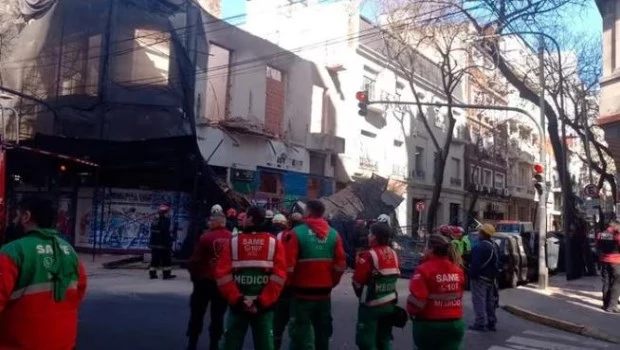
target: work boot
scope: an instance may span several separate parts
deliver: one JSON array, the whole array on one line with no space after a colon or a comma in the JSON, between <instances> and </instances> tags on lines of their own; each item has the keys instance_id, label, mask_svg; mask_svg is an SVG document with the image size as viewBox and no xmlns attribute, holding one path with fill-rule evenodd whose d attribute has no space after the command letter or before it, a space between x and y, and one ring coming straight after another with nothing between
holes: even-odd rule
<instances>
[{"instance_id":1,"label":"work boot","mask_svg":"<svg viewBox=\"0 0 620 350\"><path fill-rule=\"evenodd\" d=\"M497 331L496 325L494 324L488 324L486 328L488 331L495 332Z\"/></svg>"},{"instance_id":2,"label":"work boot","mask_svg":"<svg viewBox=\"0 0 620 350\"><path fill-rule=\"evenodd\" d=\"M173 279L177 277L177 276L172 274L171 271L167 270L165 271L163 271L163 279L166 280Z\"/></svg>"},{"instance_id":3,"label":"work boot","mask_svg":"<svg viewBox=\"0 0 620 350\"><path fill-rule=\"evenodd\" d=\"M150 279L156 279L158 278L157 273L157 271L153 270L151 270L149 271Z\"/></svg>"}]
</instances>

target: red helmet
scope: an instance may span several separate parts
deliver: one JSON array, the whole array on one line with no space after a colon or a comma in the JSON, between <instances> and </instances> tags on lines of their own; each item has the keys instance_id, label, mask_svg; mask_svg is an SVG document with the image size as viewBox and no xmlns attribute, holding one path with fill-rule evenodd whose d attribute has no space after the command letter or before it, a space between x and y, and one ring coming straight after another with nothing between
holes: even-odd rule
<instances>
[{"instance_id":1,"label":"red helmet","mask_svg":"<svg viewBox=\"0 0 620 350\"><path fill-rule=\"evenodd\" d=\"M463 233L461 228L456 226L451 226L451 236L456 239L460 239L462 237Z\"/></svg>"},{"instance_id":2,"label":"red helmet","mask_svg":"<svg viewBox=\"0 0 620 350\"><path fill-rule=\"evenodd\" d=\"M441 234L450 235L452 234L452 230L450 226L446 225L442 225L438 228L438 232Z\"/></svg>"},{"instance_id":3,"label":"red helmet","mask_svg":"<svg viewBox=\"0 0 620 350\"><path fill-rule=\"evenodd\" d=\"M231 208L227 210L226 215L228 217L236 217L237 215L237 211L233 208Z\"/></svg>"}]
</instances>

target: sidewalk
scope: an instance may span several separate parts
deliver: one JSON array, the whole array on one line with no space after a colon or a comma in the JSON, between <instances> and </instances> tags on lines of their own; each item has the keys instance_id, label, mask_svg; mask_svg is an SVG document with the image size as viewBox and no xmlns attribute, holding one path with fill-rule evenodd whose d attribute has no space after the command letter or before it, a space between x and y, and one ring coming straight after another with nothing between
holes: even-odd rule
<instances>
[{"instance_id":1,"label":"sidewalk","mask_svg":"<svg viewBox=\"0 0 620 350\"><path fill-rule=\"evenodd\" d=\"M620 334L618 326L620 322L620 315L607 313L601 310L601 277L583 277L574 281L566 281L565 275L550 277L549 288L545 291L538 290L534 284L511 289L502 290L500 294L500 305L507 311L530 320L567 331L581 334L609 341L619 341Z\"/></svg>"}]
</instances>

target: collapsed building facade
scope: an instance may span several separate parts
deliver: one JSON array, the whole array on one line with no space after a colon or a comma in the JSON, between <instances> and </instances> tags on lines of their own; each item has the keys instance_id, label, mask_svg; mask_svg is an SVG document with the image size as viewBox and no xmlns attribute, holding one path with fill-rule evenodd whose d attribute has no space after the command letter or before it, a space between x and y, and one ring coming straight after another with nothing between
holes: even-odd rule
<instances>
[{"instance_id":1,"label":"collapsed building facade","mask_svg":"<svg viewBox=\"0 0 620 350\"><path fill-rule=\"evenodd\" d=\"M3 125L3 145L7 150L7 195L9 210L14 202L26 194L35 192L52 198L58 210L57 227L79 248L106 251L141 251L147 248L150 223L159 204L171 205L177 248L182 246L194 216L207 205L204 193L209 192L213 201L222 192L210 177L196 145L195 130L195 112L203 109L208 50L204 12L190 0L42 0L38 1L10 0L3 10L3 16L10 18L11 40L5 44L0 69L3 96L2 105L15 113L7 113Z\"/></svg>"}]
</instances>

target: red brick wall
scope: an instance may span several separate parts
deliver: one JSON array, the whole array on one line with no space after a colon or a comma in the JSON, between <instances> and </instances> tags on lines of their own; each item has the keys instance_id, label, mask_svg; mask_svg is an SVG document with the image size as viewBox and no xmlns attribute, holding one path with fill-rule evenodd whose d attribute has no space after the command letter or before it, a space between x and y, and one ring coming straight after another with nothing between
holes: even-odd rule
<instances>
[{"instance_id":1,"label":"red brick wall","mask_svg":"<svg viewBox=\"0 0 620 350\"><path fill-rule=\"evenodd\" d=\"M265 122L265 130L268 132L279 136L282 135L282 129L284 116L285 94L285 85L281 74L280 77L280 81L268 76L266 78L266 99Z\"/></svg>"}]
</instances>

